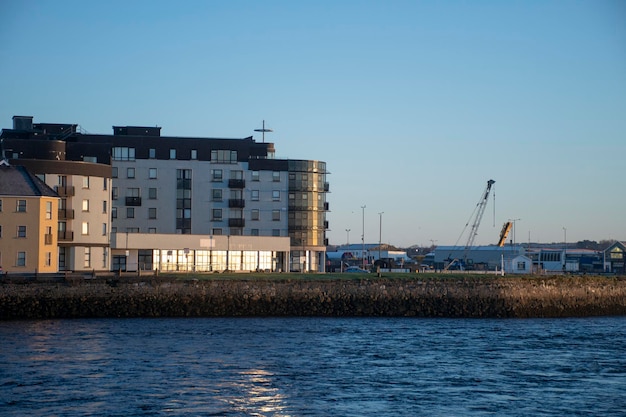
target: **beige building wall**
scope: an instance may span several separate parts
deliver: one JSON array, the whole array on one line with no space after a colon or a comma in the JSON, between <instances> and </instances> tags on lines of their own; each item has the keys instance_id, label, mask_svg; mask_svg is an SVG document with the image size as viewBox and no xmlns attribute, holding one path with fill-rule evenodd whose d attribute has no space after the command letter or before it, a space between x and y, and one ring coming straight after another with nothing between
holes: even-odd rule
<instances>
[{"instance_id":1,"label":"beige building wall","mask_svg":"<svg viewBox=\"0 0 626 417\"><path fill-rule=\"evenodd\" d=\"M2 197L2 210L0 214L0 224L2 228L2 234L0 238L0 261L3 271L10 273L57 272L58 268L57 234L58 210L58 199L51 197L17 197ZM18 211L18 204L20 200L27 202L25 211Z\"/></svg>"}]
</instances>

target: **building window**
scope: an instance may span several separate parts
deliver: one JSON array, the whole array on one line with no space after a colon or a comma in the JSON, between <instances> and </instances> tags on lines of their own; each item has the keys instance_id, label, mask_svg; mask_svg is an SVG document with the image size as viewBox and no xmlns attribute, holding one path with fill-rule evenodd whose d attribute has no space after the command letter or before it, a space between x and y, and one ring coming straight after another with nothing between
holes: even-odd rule
<instances>
[{"instance_id":1,"label":"building window","mask_svg":"<svg viewBox=\"0 0 626 417\"><path fill-rule=\"evenodd\" d=\"M275 190L273 191L272 192L272 200L275 201L280 201L280 191L276 190Z\"/></svg>"},{"instance_id":2,"label":"building window","mask_svg":"<svg viewBox=\"0 0 626 417\"><path fill-rule=\"evenodd\" d=\"M251 229L251 235L254 236L259 236L259 229Z\"/></svg>"},{"instance_id":3,"label":"building window","mask_svg":"<svg viewBox=\"0 0 626 417\"><path fill-rule=\"evenodd\" d=\"M127 178L135 178L135 169L134 167L131 167L127 168Z\"/></svg>"},{"instance_id":4,"label":"building window","mask_svg":"<svg viewBox=\"0 0 626 417\"><path fill-rule=\"evenodd\" d=\"M151 234L156 234L156 230L158 229L155 228L148 228L148 233Z\"/></svg>"},{"instance_id":5,"label":"building window","mask_svg":"<svg viewBox=\"0 0 626 417\"><path fill-rule=\"evenodd\" d=\"M277 237L281 236L280 235L280 229L272 229L272 236Z\"/></svg>"},{"instance_id":6,"label":"building window","mask_svg":"<svg viewBox=\"0 0 626 417\"><path fill-rule=\"evenodd\" d=\"M149 168L149 179L156 179L157 177L157 169L155 168Z\"/></svg>"},{"instance_id":7,"label":"building window","mask_svg":"<svg viewBox=\"0 0 626 417\"><path fill-rule=\"evenodd\" d=\"M89 200L85 199L83 200L82 201L82 211L84 212L88 212L89 210Z\"/></svg>"},{"instance_id":8,"label":"building window","mask_svg":"<svg viewBox=\"0 0 626 417\"><path fill-rule=\"evenodd\" d=\"M258 181L260 180L259 171L252 171L251 173L251 177L252 181Z\"/></svg>"},{"instance_id":9,"label":"building window","mask_svg":"<svg viewBox=\"0 0 626 417\"><path fill-rule=\"evenodd\" d=\"M82 225L82 235L89 235L89 223L87 222L83 222Z\"/></svg>"},{"instance_id":10,"label":"building window","mask_svg":"<svg viewBox=\"0 0 626 417\"><path fill-rule=\"evenodd\" d=\"M103 268L107 268L107 263L108 253L107 248L104 248L103 252L103 256L102 261L103 261L102 266Z\"/></svg>"},{"instance_id":11,"label":"building window","mask_svg":"<svg viewBox=\"0 0 626 417\"><path fill-rule=\"evenodd\" d=\"M26 238L26 226L24 225L20 225L18 226L17 227L17 237L20 238Z\"/></svg>"},{"instance_id":12,"label":"building window","mask_svg":"<svg viewBox=\"0 0 626 417\"><path fill-rule=\"evenodd\" d=\"M126 227L126 232L129 233L139 233L139 228L137 227L128 227L127 229Z\"/></svg>"},{"instance_id":13,"label":"building window","mask_svg":"<svg viewBox=\"0 0 626 417\"><path fill-rule=\"evenodd\" d=\"M17 252L16 266L25 266L26 264L26 252Z\"/></svg>"},{"instance_id":14,"label":"building window","mask_svg":"<svg viewBox=\"0 0 626 417\"><path fill-rule=\"evenodd\" d=\"M156 157L156 149L154 148L150 148L149 151L149 158L151 159L155 159Z\"/></svg>"},{"instance_id":15,"label":"building window","mask_svg":"<svg viewBox=\"0 0 626 417\"><path fill-rule=\"evenodd\" d=\"M259 220L260 213L258 209L252 209L251 212L251 220Z\"/></svg>"},{"instance_id":16,"label":"building window","mask_svg":"<svg viewBox=\"0 0 626 417\"><path fill-rule=\"evenodd\" d=\"M135 216L135 211L134 207L127 207L127 211L126 216L128 218L134 218Z\"/></svg>"},{"instance_id":17,"label":"building window","mask_svg":"<svg viewBox=\"0 0 626 417\"><path fill-rule=\"evenodd\" d=\"M157 199L157 188L149 188L149 194L148 198L151 199Z\"/></svg>"},{"instance_id":18,"label":"building window","mask_svg":"<svg viewBox=\"0 0 626 417\"><path fill-rule=\"evenodd\" d=\"M2 201L0 198L0 212L2 212Z\"/></svg>"},{"instance_id":19,"label":"building window","mask_svg":"<svg viewBox=\"0 0 626 417\"><path fill-rule=\"evenodd\" d=\"M197 151L196 149L192 149L191 152L191 158L192 160L196 160L197 158Z\"/></svg>"},{"instance_id":20,"label":"building window","mask_svg":"<svg viewBox=\"0 0 626 417\"><path fill-rule=\"evenodd\" d=\"M280 221L280 210L272 210L272 220L275 221Z\"/></svg>"},{"instance_id":21,"label":"building window","mask_svg":"<svg viewBox=\"0 0 626 417\"><path fill-rule=\"evenodd\" d=\"M2 238L2 227L0 224L0 238Z\"/></svg>"},{"instance_id":22,"label":"building window","mask_svg":"<svg viewBox=\"0 0 626 417\"><path fill-rule=\"evenodd\" d=\"M119 195L118 191L118 187L112 187L112 200L117 200Z\"/></svg>"},{"instance_id":23,"label":"building window","mask_svg":"<svg viewBox=\"0 0 626 417\"><path fill-rule=\"evenodd\" d=\"M108 186L108 180L107 178L103 178L103 190L107 190Z\"/></svg>"},{"instance_id":24,"label":"building window","mask_svg":"<svg viewBox=\"0 0 626 417\"><path fill-rule=\"evenodd\" d=\"M89 268L91 265L91 249L90 247L86 247L85 249L84 256L84 266L85 268Z\"/></svg>"},{"instance_id":25,"label":"building window","mask_svg":"<svg viewBox=\"0 0 626 417\"><path fill-rule=\"evenodd\" d=\"M237 163L237 151L233 150L211 150L211 162L220 163Z\"/></svg>"},{"instance_id":26,"label":"building window","mask_svg":"<svg viewBox=\"0 0 626 417\"><path fill-rule=\"evenodd\" d=\"M212 221L221 221L222 219L222 209L212 209Z\"/></svg>"},{"instance_id":27,"label":"building window","mask_svg":"<svg viewBox=\"0 0 626 417\"><path fill-rule=\"evenodd\" d=\"M45 257L45 265L47 266L51 266L51 252L46 252Z\"/></svg>"},{"instance_id":28,"label":"building window","mask_svg":"<svg viewBox=\"0 0 626 417\"><path fill-rule=\"evenodd\" d=\"M157 208L149 208L148 211L148 215L149 219L156 219L157 217Z\"/></svg>"},{"instance_id":29,"label":"building window","mask_svg":"<svg viewBox=\"0 0 626 417\"><path fill-rule=\"evenodd\" d=\"M273 171L272 176L273 182L280 182L280 172L278 171Z\"/></svg>"},{"instance_id":30,"label":"building window","mask_svg":"<svg viewBox=\"0 0 626 417\"><path fill-rule=\"evenodd\" d=\"M123 147L114 147L112 151L112 159L122 161L135 161L135 148Z\"/></svg>"},{"instance_id":31,"label":"building window","mask_svg":"<svg viewBox=\"0 0 626 417\"><path fill-rule=\"evenodd\" d=\"M26 212L26 200L17 200L17 209L16 207L17 212Z\"/></svg>"},{"instance_id":32,"label":"building window","mask_svg":"<svg viewBox=\"0 0 626 417\"><path fill-rule=\"evenodd\" d=\"M223 233L222 229L220 228L216 228L212 229L212 234L215 235L222 235Z\"/></svg>"},{"instance_id":33,"label":"building window","mask_svg":"<svg viewBox=\"0 0 626 417\"><path fill-rule=\"evenodd\" d=\"M526 268L526 263L523 261L517 263L517 269L520 270L525 270Z\"/></svg>"},{"instance_id":34,"label":"building window","mask_svg":"<svg viewBox=\"0 0 626 417\"><path fill-rule=\"evenodd\" d=\"M222 201L223 199L222 189L212 189L212 200L215 201Z\"/></svg>"},{"instance_id":35,"label":"building window","mask_svg":"<svg viewBox=\"0 0 626 417\"><path fill-rule=\"evenodd\" d=\"M118 167L112 167L112 178L118 178Z\"/></svg>"},{"instance_id":36,"label":"building window","mask_svg":"<svg viewBox=\"0 0 626 417\"><path fill-rule=\"evenodd\" d=\"M259 201L259 190L251 190L251 200L254 201Z\"/></svg>"},{"instance_id":37,"label":"building window","mask_svg":"<svg viewBox=\"0 0 626 417\"><path fill-rule=\"evenodd\" d=\"M213 182L221 182L223 179L223 171L220 169L212 169L211 172L211 178Z\"/></svg>"},{"instance_id":38,"label":"building window","mask_svg":"<svg viewBox=\"0 0 626 417\"><path fill-rule=\"evenodd\" d=\"M84 176L83 179L82 188L87 189L89 189L89 176Z\"/></svg>"},{"instance_id":39,"label":"building window","mask_svg":"<svg viewBox=\"0 0 626 417\"><path fill-rule=\"evenodd\" d=\"M102 223L102 235L105 236L106 236L107 232L107 223Z\"/></svg>"},{"instance_id":40,"label":"building window","mask_svg":"<svg viewBox=\"0 0 626 417\"><path fill-rule=\"evenodd\" d=\"M176 149L174 148L170 148L169 153L169 158L172 159L176 159Z\"/></svg>"},{"instance_id":41,"label":"building window","mask_svg":"<svg viewBox=\"0 0 626 417\"><path fill-rule=\"evenodd\" d=\"M111 215L112 219L116 219L117 217L117 207L112 207L111 211Z\"/></svg>"},{"instance_id":42,"label":"building window","mask_svg":"<svg viewBox=\"0 0 626 417\"><path fill-rule=\"evenodd\" d=\"M103 214L106 214L107 212L107 202L105 199L103 202L103 206L102 210Z\"/></svg>"},{"instance_id":43,"label":"building window","mask_svg":"<svg viewBox=\"0 0 626 417\"><path fill-rule=\"evenodd\" d=\"M48 201L46 203L46 210L45 219L49 219L48 220L52 219L52 202Z\"/></svg>"}]
</instances>

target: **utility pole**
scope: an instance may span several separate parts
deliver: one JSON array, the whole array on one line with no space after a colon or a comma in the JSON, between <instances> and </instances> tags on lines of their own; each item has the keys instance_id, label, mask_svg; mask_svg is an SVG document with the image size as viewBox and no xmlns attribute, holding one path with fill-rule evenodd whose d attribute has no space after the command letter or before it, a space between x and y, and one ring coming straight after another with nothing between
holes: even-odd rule
<instances>
[{"instance_id":1,"label":"utility pole","mask_svg":"<svg viewBox=\"0 0 626 417\"><path fill-rule=\"evenodd\" d=\"M366 207L366 205L362 205L364 206L361 206L362 210L362 268L365 269L365 253L364 234L364 223L365 225L364 216L364 211Z\"/></svg>"}]
</instances>

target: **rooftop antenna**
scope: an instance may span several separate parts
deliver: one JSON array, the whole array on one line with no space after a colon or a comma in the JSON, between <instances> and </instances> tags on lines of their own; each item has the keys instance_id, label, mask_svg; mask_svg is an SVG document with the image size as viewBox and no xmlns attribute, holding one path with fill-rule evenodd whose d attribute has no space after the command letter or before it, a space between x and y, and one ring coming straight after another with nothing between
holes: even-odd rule
<instances>
[{"instance_id":1,"label":"rooftop antenna","mask_svg":"<svg viewBox=\"0 0 626 417\"><path fill-rule=\"evenodd\" d=\"M273 132L273 130L271 129L266 129L265 126L265 120L263 120L262 125L263 126L262 129L256 129L253 131L258 132L262 132L262 139L263 143L265 142L264 139L265 132Z\"/></svg>"}]
</instances>

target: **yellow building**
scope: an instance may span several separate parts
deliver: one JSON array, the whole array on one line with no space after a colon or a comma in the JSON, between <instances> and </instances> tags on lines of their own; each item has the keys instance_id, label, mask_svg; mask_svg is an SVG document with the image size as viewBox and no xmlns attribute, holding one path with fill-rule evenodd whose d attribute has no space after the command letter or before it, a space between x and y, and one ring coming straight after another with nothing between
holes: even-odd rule
<instances>
[{"instance_id":1,"label":"yellow building","mask_svg":"<svg viewBox=\"0 0 626 417\"><path fill-rule=\"evenodd\" d=\"M54 191L38 178L21 166L9 166L7 162L3 160L0 164L0 262L3 272L10 273L49 273L58 271L58 217L59 197Z\"/></svg>"}]
</instances>

